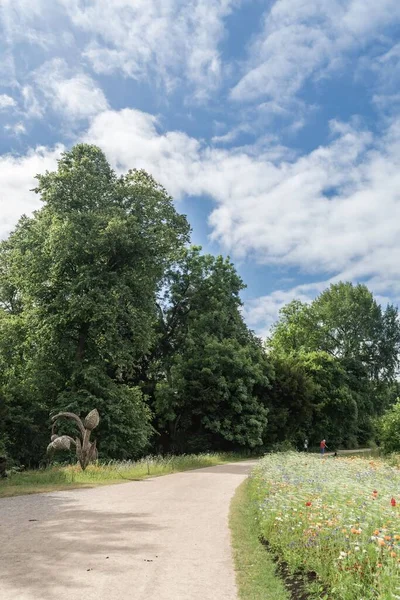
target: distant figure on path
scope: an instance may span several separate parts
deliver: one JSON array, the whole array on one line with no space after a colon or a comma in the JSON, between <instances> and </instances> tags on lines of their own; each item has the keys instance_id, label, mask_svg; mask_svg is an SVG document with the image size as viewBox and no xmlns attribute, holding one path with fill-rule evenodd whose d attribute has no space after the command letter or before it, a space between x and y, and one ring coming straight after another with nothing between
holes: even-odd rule
<instances>
[{"instance_id":1,"label":"distant figure on path","mask_svg":"<svg viewBox=\"0 0 400 600\"><path fill-rule=\"evenodd\" d=\"M304 451L307 452L308 450L308 441L307 437L304 441Z\"/></svg>"},{"instance_id":2,"label":"distant figure on path","mask_svg":"<svg viewBox=\"0 0 400 600\"><path fill-rule=\"evenodd\" d=\"M320 443L320 451L322 456L324 455L325 451L326 447L327 448L325 439L323 439Z\"/></svg>"}]
</instances>

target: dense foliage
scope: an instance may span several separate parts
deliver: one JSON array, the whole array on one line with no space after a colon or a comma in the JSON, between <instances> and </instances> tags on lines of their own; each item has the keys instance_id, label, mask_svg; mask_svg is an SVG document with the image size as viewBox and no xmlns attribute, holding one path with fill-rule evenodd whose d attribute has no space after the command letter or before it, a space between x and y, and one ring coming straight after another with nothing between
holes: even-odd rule
<instances>
[{"instance_id":1,"label":"dense foliage","mask_svg":"<svg viewBox=\"0 0 400 600\"><path fill-rule=\"evenodd\" d=\"M281 310L279 321L275 324L268 345L271 358L275 364L276 378L271 400L270 427L279 441L284 437L298 445L303 438L308 436L313 444L322 438L329 440L331 447L341 446L350 447L368 443L374 436L374 420L395 401L398 386L396 381L400 343L400 326L397 308L389 304L384 311L365 285L353 285L349 283L338 283L331 286L308 305L294 300ZM280 424L282 420L288 422L284 436Z\"/></svg>"},{"instance_id":2,"label":"dense foliage","mask_svg":"<svg viewBox=\"0 0 400 600\"><path fill-rule=\"evenodd\" d=\"M396 400L398 401L388 410L385 413L379 420L378 425L378 432L379 440L385 453L400 452L400 400Z\"/></svg>"},{"instance_id":3,"label":"dense foliage","mask_svg":"<svg viewBox=\"0 0 400 600\"><path fill-rule=\"evenodd\" d=\"M102 452L111 457L134 457L146 446L151 430L150 410L139 387L127 383L133 366L150 347L154 337L155 297L165 270L173 262L176 252L188 239L189 228L185 218L176 213L171 198L150 176L141 171L133 171L122 177L117 177L98 148L81 144L62 157L57 172L39 176L36 192L41 195L44 207L31 218L22 218L16 229L2 245L0 255L1 347L2 397L6 408L5 431L9 452L17 459L29 463L43 447L49 411L59 409L84 412L96 407L102 416L98 437Z\"/></svg>"},{"instance_id":4,"label":"dense foliage","mask_svg":"<svg viewBox=\"0 0 400 600\"><path fill-rule=\"evenodd\" d=\"M48 441L50 412L66 410L83 414L96 407L102 417L97 436L101 457L122 459L139 457L146 451L179 452L265 448L288 439L299 446L306 435L315 444L323 436L333 444L349 446L365 442L372 434L372 420L393 402L400 336L397 311L392 305L383 311L365 287L339 283L322 294L310 306L294 302L284 308L266 349L247 327L242 316L240 294L244 285L229 259L202 254L200 247L190 247L190 229L185 217L178 214L168 193L143 170L117 176L98 147L81 144L63 155L55 172L39 175L36 191L44 205L31 217L22 217L14 231L0 244L0 454L5 453L15 461L27 465L41 462Z\"/></svg>"},{"instance_id":5,"label":"dense foliage","mask_svg":"<svg viewBox=\"0 0 400 600\"><path fill-rule=\"evenodd\" d=\"M168 286L160 310L160 336L158 344L157 382L155 386L155 412L163 441L167 438L169 444L168 448L176 451L218 448L228 449L237 446L252 448L262 445L262 437L267 421L265 408L257 395L257 388L269 385L268 370L263 350L259 342L249 331L243 321L240 311L241 304L239 293L244 286L230 261L220 257L202 256L198 247L182 253L182 257L167 275Z\"/></svg>"}]
</instances>

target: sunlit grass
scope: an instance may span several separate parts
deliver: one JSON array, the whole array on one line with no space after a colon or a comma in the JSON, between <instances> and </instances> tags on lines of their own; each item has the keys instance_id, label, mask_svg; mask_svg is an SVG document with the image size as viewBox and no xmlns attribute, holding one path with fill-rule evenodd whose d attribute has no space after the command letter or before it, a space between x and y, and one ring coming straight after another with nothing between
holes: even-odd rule
<instances>
[{"instance_id":1,"label":"sunlit grass","mask_svg":"<svg viewBox=\"0 0 400 600\"><path fill-rule=\"evenodd\" d=\"M137 461L111 461L106 463L100 462L88 466L86 470L82 471L79 465L55 466L44 469L11 473L7 479L0 481L0 497L35 493L81 487L88 487L140 479L152 476L159 476L187 470L211 466L242 459L239 454L221 453L206 453L195 455L167 456L150 456Z\"/></svg>"},{"instance_id":2,"label":"sunlit grass","mask_svg":"<svg viewBox=\"0 0 400 600\"><path fill-rule=\"evenodd\" d=\"M232 543L239 597L242 600L288 600L290 596L281 580L276 573L276 566L270 554L266 551L259 538L259 532L256 520L256 507L249 493L249 479L239 486L231 503L230 518L230 524L232 535Z\"/></svg>"}]
</instances>

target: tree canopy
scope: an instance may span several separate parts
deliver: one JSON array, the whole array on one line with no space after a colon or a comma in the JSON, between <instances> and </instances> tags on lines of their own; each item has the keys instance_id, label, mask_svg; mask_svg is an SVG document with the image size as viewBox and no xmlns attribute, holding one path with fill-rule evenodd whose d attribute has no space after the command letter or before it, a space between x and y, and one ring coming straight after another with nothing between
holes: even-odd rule
<instances>
[{"instance_id":1,"label":"tree canopy","mask_svg":"<svg viewBox=\"0 0 400 600\"><path fill-rule=\"evenodd\" d=\"M125 383L134 363L150 348L155 334L156 298L165 270L172 264L179 249L188 241L189 227L185 218L177 213L167 192L144 171L131 171L125 176L117 177L98 148L80 144L61 158L57 172L39 175L36 191L41 197L44 206L30 218L23 217L15 230L0 248L0 292L2 343L1 361L6 363L3 390L8 411L8 432L21 420L21 432L12 438L20 440L26 425L25 417L34 409L35 413L28 418L32 428L50 410L88 411L96 406L102 416L99 432L100 443L107 456L133 456L147 444L150 428L150 412L140 389ZM26 409L17 417L14 409L26 403Z\"/></svg>"},{"instance_id":2,"label":"tree canopy","mask_svg":"<svg viewBox=\"0 0 400 600\"><path fill-rule=\"evenodd\" d=\"M273 328L268 344L271 354L277 362L284 381L296 365L298 380L308 379L312 389L311 398L304 406L314 406L302 423L302 435L313 433L316 438L329 436L334 443L349 446L368 442L373 436L373 420L394 400L392 392L399 366L400 326L397 307L389 305L383 310L365 285L346 282L331 285L310 304L305 304L295 300L282 308L279 319ZM325 398L321 404L321 392ZM292 405L296 406L296 400L292 399ZM301 420L296 424L299 429Z\"/></svg>"},{"instance_id":3,"label":"tree canopy","mask_svg":"<svg viewBox=\"0 0 400 600\"><path fill-rule=\"evenodd\" d=\"M311 304L305 304L295 300L284 307L281 311L279 320L274 327L270 342L271 348L289 353L301 350L308 351L323 351L347 363L356 362L365 372L368 377L377 381L393 381L398 371L400 342L400 327L397 308L389 304L384 311L364 284L340 283L332 285L315 299Z\"/></svg>"},{"instance_id":4,"label":"tree canopy","mask_svg":"<svg viewBox=\"0 0 400 600\"><path fill-rule=\"evenodd\" d=\"M308 305L293 301L283 308L266 346L247 326L243 318L241 293L245 286L229 258L204 254L199 247L190 246L190 228L185 216L178 213L171 197L147 172L134 170L119 176L112 170L100 148L82 143L63 155L56 171L38 175L36 191L43 204L31 217L23 216L8 238L0 243L0 452L20 464L35 465L44 459L51 413L65 411L84 414L97 407L101 420L96 431L100 458L135 458L148 451L179 452L231 449L261 450L288 440L299 447L307 436L311 444L326 436L333 445L352 446L366 442L373 434L375 418L396 400L400 328L397 309L390 305L383 309L364 285L334 284Z\"/></svg>"},{"instance_id":5,"label":"tree canopy","mask_svg":"<svg viewBox=\"0 0 400 600\"><path fill-rule=\"evenodd\" d=\"M169 284L160 309L160 332L159 347L161 351L158 367L158 382L155 389L155 411L161 428L167 427L171 434L172 449L181 450L187 445L188 436L192 438L191 449L197 450L214 447L228 448L238 446L254 448L262 445L262 435L267 423L265 406L256 396L257 386L268 385L268 369L261 345L246 327L240 311L241 303L239 293L244 286L231 261L200 254L199 247L183 251L181 258L167 276Z\"/></svg>"}]
</instances>

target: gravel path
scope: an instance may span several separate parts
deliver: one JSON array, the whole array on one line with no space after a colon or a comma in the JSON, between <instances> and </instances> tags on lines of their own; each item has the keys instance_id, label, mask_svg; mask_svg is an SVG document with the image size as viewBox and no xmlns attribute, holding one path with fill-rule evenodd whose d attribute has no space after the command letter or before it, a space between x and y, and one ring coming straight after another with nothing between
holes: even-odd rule
<instances>
[{"instance_id":1,"label":"gravel path","mask_svg":"<svg viewBox=\"0 0 400 600\"><path fill-rule=\"evenodd\" d=\"M373 450L370 448L361 448L363 449L345 450L337 450L337 452L338 456L356 454L360 454L369 453ZM330 456L334 454L334 452L333 451L329 451L325 453L325 456Z\"/></svg>"},{"instance_id":2,"label":"gravel path","mask_svg":"<svg viewBox=\"0 0 400 600\"><path fill-rule=\"evenodd\" d=\"M77 598L85 600L233 600L237 598L228 527L229 503L235 489L244 479L254 463L249 461L190 471L167 476L105 487L0 499L0 600L71 600Z\"/></svg>"}]
</instances>

